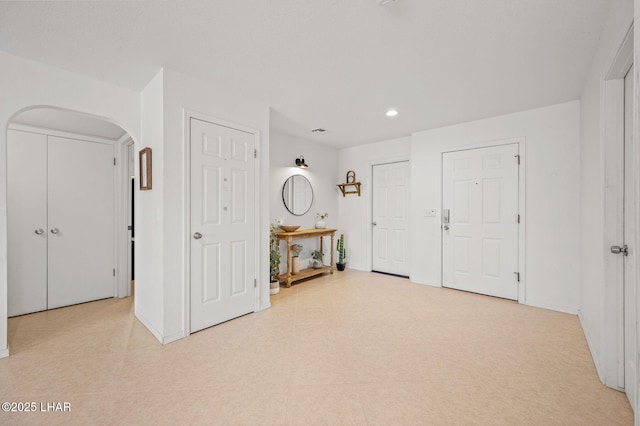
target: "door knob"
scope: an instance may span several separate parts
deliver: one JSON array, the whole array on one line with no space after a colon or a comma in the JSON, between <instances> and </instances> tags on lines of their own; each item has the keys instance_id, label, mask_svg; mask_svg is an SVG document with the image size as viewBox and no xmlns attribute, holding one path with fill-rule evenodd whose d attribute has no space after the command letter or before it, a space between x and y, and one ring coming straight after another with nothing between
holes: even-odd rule
<instances>
[{"instance_id":1,"label":"door knob","mask_svg":"<svg viewBox=\"0 0 640 426\"><path fill-rule=\"evenodd\" d=\"M372 226L377 226L377 222L372 222Z\"/></svg>"},{"instance_id":2,"label":"door knob","mask_svg":"<svg viewBox=\"0 0 640 426\"><path fill-rule=\"evenodd\" d=\"M611 246L610 249L611 253L618 254L623 254L624 256L628 256L628 247L627 245L624 245L620 246Z\"/></svg>"},{"instance_id":3,"label":"door knob","mask_svg":"<svg viewBox=\"0 0 640 426\"><path fill-rule=\"evenodd\" d=\"M53 234L57 234L59 233L59 229L57 228L53 228L49 231Z\"/></svg>"},{"instance_id":4,"label":"door knob","mask_svg":"<svg viewBox=\"0 0 640 426\"><path fill-rule=\"evenodd\" d=\"M442 212L442 224L443 224L442 228L446 231L448 231L450 228L450 209L443 209Z\"/></svg>"},{"instance_id":5,"label":"door knob","mask_svg":"<svg viewBox=\"0 0 640 426\"><path fill-rule=\"evenodd\" d=\"M202 238L202 234L198 232L196 232L193 234L193 238L196 239L200 239Z\"/></svg>"},{"instance_id":6,"label":"door knob","mask_svg":"<svg viewBox=\"0 0 640 426\"><path fill-rule=\"evenodd\" d=\"M39 228L34 231L36 235L42 235L44 232L45 231L41 228Z\"/></svg>"}]
</instances>

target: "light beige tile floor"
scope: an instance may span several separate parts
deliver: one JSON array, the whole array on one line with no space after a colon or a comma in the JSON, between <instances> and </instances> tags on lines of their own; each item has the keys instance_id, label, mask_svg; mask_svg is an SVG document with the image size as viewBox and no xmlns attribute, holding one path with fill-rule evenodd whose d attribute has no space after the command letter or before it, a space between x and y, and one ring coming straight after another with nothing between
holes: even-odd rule
<instances>
[{"instance_id":1,"label":"light beige tile floor","mask_svg":"<svg viewBox=\"0 0 640 426\"><path fill-rule=\"evenodd\" d=\"M10 358L0 359L0 401L71 402L72 413L0 413L0 424L156 424L248 424L325 424L453 424L598 425L633 424L633 416L625 395L600 384L577 317L483 296L413 284L406 279L354 271L345 271L295 285L272 297L272 308L213 327L163 347L133 316L133 299L111 299L9 319Z\"/></svg>"}]
</instances>

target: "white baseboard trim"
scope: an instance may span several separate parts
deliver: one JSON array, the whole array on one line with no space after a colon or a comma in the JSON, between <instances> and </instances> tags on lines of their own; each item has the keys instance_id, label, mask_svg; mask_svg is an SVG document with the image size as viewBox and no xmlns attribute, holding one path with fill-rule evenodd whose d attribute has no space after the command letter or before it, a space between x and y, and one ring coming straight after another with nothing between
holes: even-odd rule
<instances>
[{"instance_id":1,"label":"white baseboard trim","mask_svg":"<svg viewBox=\"0 0 640 426\"><path fill-rule=\"evenodd\" d=\"M264 310L269 309L271 308L271 304L269 300L267 303L259 307L259 309L254 312L259 312Z\"/></svg>"},{"instance_id":2,"label":"white baseboard trim","mask_svg":"<svg viewBox=\"0 0 640 426\"><path fill-rule=\"evenodd\" d=\"M2 358L9 357L9 349L8 347L5 349L0 350L0 359Z\"/></svg>"},{"instance_id":3,"label":"white baseboard trim","mask_svg":"<svg viewBox=\"0 0 640 426\"><path fill-rule=\"evenodd\" d=\"M152 334L161 344L164 344L163 341L164 338L162 334L150 324L150 322L145 319L143 315L142 315L137 311L136 310L135 315L135 316Z\"/></svg>"},{"instance_id":4,"label":"white baseboard trim","mask_svg":"<svg viewBox=\"0 0 640 426\"><path fill-rule=\"evenodd\" d=\"M357 266L354 266L347 264L347 269L350 269L363 272L372 272L371 269L367 268L363 268L356 265ZM334 271L334 273L339 272L336 268Z\"/></svg>"},{"instance_id":5,"label":"white baseboard trim","mask_svg":"<svg viewBox=\"0 0 640 426\"><path fill-rule=\"evenodd\" d=\"M426 286L441 288L445 288L439 283L428 283L415 281L411 280L411 276L409 280L413 283Z\"/></svg>"},{"instance_id":6,"label":"white baseboard trim","mask_svg":"<svg viewBox=\"0 0 640 426\"><path fill-rule=\"evenodd\" d=\"M590 334L585 326L585 322L581 310L578 309L578 317L589 348L598 376L600 380L604 385L605 381L605 377L603 373L600 365L598 353L594 350L595 346L594 345Z\"/></svg>"},{"instance_id":7,"label":"white baseboard trim","mask_svg":"<svg viewBox=\"0 0 640 426\"><path fill-rule=\"evenodd\" d=\"M578 311L577 308L557 305L541 302L537 302L528 300L523 304L529 306L546 309L565 313L575 315L577 315Z\"/></svg>"},{"instance_id":8,"label":"white baseboard trim","mask_svg":"<svg viewBox=\"0 0 640 426\"><path fill-rule=\"evenodd\" d=\"M164 337L161 344L165 345L181 339L186 337L189 336L182 331L181 332L175 333L171 335Z\"/></svg>"}]
</instances>

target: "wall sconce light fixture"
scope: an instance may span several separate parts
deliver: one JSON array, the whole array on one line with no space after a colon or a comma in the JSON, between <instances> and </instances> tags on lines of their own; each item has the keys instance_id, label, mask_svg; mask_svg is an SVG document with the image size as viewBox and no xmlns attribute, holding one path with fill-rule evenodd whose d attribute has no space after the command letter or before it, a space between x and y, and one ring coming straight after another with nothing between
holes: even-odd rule
<instances>
[{"instance_id":1,"label":"wall sconce light fixture","mask_svg":"<svg viewBox=\"0 0 640 426\"><path fill-rule=\"evenodd\" d=\"M300 167L301 168L307 168L308 166L305 162L304 158L302 155L298 158L296 158L295 162L296 166Z\"/></svg>"}]
</instances>

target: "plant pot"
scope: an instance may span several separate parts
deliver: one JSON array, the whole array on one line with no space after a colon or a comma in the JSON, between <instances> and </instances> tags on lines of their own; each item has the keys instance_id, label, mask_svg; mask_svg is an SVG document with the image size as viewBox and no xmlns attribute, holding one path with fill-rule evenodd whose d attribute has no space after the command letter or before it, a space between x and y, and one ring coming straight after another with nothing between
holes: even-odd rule
<instances>
[{"instance_id":1,"label":"plant pot","mask_svg":"<svg viewBox=\"0 0 640 426\"><path fill-rule=\"evenodd\" d=\"M326 227L326 222L323 220L318 220L315 225L315 228L318 229L325 229Z\"/></svg>"},{"instance_id":2,"label":"plant pot","mask_svg":"<svg viewBox=\"0 0 640 426\"><path fill-rule=\"evenodd\" d=\"M297 256L293 257L292 258L292 269L291 273L294 275L299 273L300 271L300 266L299 257Z\"/></svg>"},{"instance_id":3,"label":"plant pot","mask_svg":"<svg viewBox=\"0 0 640 426\"><path fill-rule=\"evenodd\" d=\"M318 260L313 260L312 265L313 268L316 269L320 269L324 266L322 261Z\"/></svg>"},{"instance_id":4,"label":"plant pot","mask_svg":"<svg viewBox=\"0 0 640 426\"><path fill-rule=\"evenodd\" d=\"M336 268L337 266L338 271L344 271L346 266L346 263L336 263Z\"/></svg>"},{"instance_id":5,"label":"plant pot","mask_svg":"<svg viewBox=\"0 0 640 426\"><path fill-rule=\"evenodd\" d=\"M270 294L278 294L280 290L280 285L279 281L275 280L277 281L271 281L270 284Z\"/></svg>"}]
</instances>

